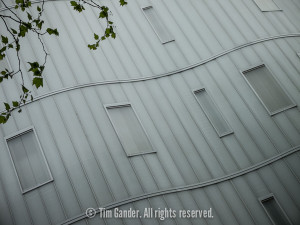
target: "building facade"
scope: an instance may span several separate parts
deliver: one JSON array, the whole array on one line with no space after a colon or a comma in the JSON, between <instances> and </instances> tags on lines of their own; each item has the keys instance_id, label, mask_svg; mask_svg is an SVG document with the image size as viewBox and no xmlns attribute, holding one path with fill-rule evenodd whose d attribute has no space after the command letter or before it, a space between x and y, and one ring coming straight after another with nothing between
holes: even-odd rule
<instances>
[{"instance_id":1,"label":"building facade","mask_svg":"<svg viewBox=\"0 0 300 225\"><path fill-rule=\"evenodd\" d=\"M284 224L300 224L300 92L300 0L163 0L129 0L127 7L120 7L118 1L104 1L112 11L117 33L117 39L104 41L98 51L90 51L86 45L92 42L93 34L104 30L104 24L98 22L96 10L87 7L85 13L79 14L72 10L68 1L46 1L45 6L45 17L47 25L58 28L60 37L44 37L45 46L50 55L45 69L44 87L33 91L35 97L33 101L22 107L23 113L14 113L8 122L0 127L0 225L97 224L210 224L214 225L253 224L259 225ZM37 41L30 36L22 41L22 68L28 71L25 59L35 61L44 55ZM0 102L13 100L19 97L18 81L12 80L0 86ZM142 213L136 218L117 218L108 214L117 210L127 212L131 209ZM8 66L12 68L16 66L13 55L8 54L8 61L2 62L2 67ZM31 74L27 73L25 82L30 85ZM154 215L144 214L145 209L154 210ZM194 210L198 210L195 218L189 218Z\"/></svg>"}]
</instances>

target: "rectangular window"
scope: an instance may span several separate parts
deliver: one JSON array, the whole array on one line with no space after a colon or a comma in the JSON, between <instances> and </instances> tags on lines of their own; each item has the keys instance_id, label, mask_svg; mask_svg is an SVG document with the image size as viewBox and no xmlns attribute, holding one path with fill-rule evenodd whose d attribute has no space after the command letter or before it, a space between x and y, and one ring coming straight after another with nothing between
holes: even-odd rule
<instances>
[{"instance_id":1,"label":"rectangular window","mask_svg":"<svg viewBox=\"0 0 300 225\"><path fill-rule=\"evenodd\" d=\"M205 89L204 88L199 90L194 91L194 94L197 100L204 112L220 137L226 136L227 135L233 133L233 132L227 122L214 102Z\"/></svg>"},{"instance_id":2,"label":"rectangular window","mask_svg":"<svg viewBox=\"0 0 300 225\"><path fill-rule=\"evenodd\" d=\"M254 0L254 1L260 9L261 11L265 12L272 11L276 11L281 10L275 3L273 0Z\"/></svg>"},{"instance_id":3,"label":"rectangular window","mask_svg":"<svg viewBox=\"0 0 300 225\"><path fill-rule=\"evenodd\" d=\"M296 106L272 74L264 64L261 65L242 72L246 80L257 96L271 116L282 111Z\"/></svg>"},{"instance_id":4,"label":"rectangular window","mask_svg":"<svg viewBox=\"0 0 300 225\"><path fill-rule=\"evenodd\" d=\"M142 9L146 17L153 29L156 34L159 38L163 45L164 44L168 42L174 41L174 40L168 30L165 26L160 18L159 18L154 9L152 6L149 6Z\"/></svg>"},{"instance_id":5,"label":"rectangular window","mask_svg":"<svg viewBox=\"0 0 300 225\"><path fill-rule=\"evenodd\" d=\"M291 223L288 218L284 211L282 209L273 195L272 194L264 198L260 199L260 201L262 205L268 216L274 225L291 225Z\"/></svg>"},{"instance_id":6,"label":"rectangular window","mask_svg":"<svg viewBox=\"0 0 300 225\"><path fill-rule=\"evenodd\" d=\"M132 156L151 153L155 152L143 128L132 107L129 103L119 105L110 105L106 106L107 112L112 124L123 147L127 155L128 156Z\"/></svg>"},{"instance_id":7,"label":"rectangular window","mask_svg":"<svg viewBox=\"0 0 300 225\"><path fill-rule=\"evenodd\" d=\"M41 186L54 180L53 179L44 155L34 130L34 128L30 128L20 132L11 137L7 137L6 140L9 152L20 184L22 193L25 193Z\"/></svg>"}]
</instances>

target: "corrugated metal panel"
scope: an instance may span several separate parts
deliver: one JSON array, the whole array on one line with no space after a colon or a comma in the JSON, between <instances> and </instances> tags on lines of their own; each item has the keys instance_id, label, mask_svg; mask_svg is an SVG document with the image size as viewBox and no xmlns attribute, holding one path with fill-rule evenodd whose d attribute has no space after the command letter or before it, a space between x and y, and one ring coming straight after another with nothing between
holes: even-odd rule
<instances>
[{"instance_id":1,"label":"corrugated metal panel","mask_svg":"<svg viewBox=\"0 0 300 225\"><path fill-rule=\"evenodd\" d=\"M210 1L169 1L146 2L132 1L125 7L120 8L117 2L106 2L113 12L119 38L103 42L99 51L90 52L86 46L93 38L88 35L103 30L104 26L98 22L96 12L88 8L86 14L78 14L71 9L66 1L46 2L46 20L49 25L59 27L60 38L45 38L45 44L50 54L45 73L45 88L33 92L38 95L80 84L91 84L89 87L68 91L48 97L25 106L22 114L13 113L11 120L1 128L1 137L10 135L29 126L34 126L36 130L54 179L51 183L25 195L21 195L4 140L0 140L0 174L1 180L0 195L7 197L0 200L0 207L10 208L10 214L2 220L18 224L57 224L82 214L88 208L102 206L146 193L156 193L167 188L178 187L210 180L230 174L258 163L300 144L300 113L297 107L271 117L242 77L240 71L262 62L266 63L294 101L299 105L300 73L299 59L295 53L300 47L299 37L293 37L264 41L242 48L192 69L161 78L142 81L92 86L92 82L120 80L149 77L182 68L243 44L281 34L298 33L299 27L297 22L299 5L295 0L275 2L284 10L275 14L261 12L253 1L214 0ZM215 217L211 220L167 220L171 224L271 224L257 198L272 192L277 196L292 222L297 223L300 205L299 191L300 187L299 152L265 168L220 184L184 192L169 194L131 203L122 207L141 209L147 207L184 209L213 208ZM128 158L102 105L129 101L133 106L157 153ZM205 86L235 133L220 139L191 92ZM146 5L153 5L162 21L174 36L175 41L162 46L140 8ZM161 224L160 220L99 219L83 220L75 224ZM42 54L33 38L24 40L24 51L22 55L22 67L26 68L26 59L42 58ZM10 101L18 96L18 86L14 80L0 90L0 100ZM16 62L10 60L11 66L16 67ZM30 77L26 75L25 80L29 85ZM9 60L14 58L9 52Z\"/></svg>"}]
</instances>

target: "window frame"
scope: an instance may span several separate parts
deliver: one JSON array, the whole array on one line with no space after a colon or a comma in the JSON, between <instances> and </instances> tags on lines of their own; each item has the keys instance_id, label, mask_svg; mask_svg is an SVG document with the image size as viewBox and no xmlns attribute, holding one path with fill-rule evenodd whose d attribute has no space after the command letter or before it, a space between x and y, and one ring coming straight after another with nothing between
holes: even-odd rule
<instances>
[{"instance_id":1,"label":"window frame","mask_svg":"<svg viewBox=\"0 0 300 225\"><path fill-rule=\"evenodd\" d=\"M276 224L273 220L273 219L265 207L263 203L263 202L268 201L268 200L273 198L283 214L287 220L290 224L291 225L292 225L292 222L291 221L284 210L283 209L277 199L273 193L271 193L265 196L261 197L258 198L258 199L265 212L269 218L273 225L277 225Z\"/></svg>"},{"instance_id":2,"label":"window frame","mask_svg":"<svg viewBox=\"0 0 300 225\"><path fill-rule=\"evenodd\" d=\"M292 108L297 107L297 105L286 90L278 79L274 74L267 64L262 62L254 66L252 66L246 69L240 70L240 72L242 76L245 80L248 85L257 97L267 111L270 116L273 116L277 114ZM265 67L269 72L273 78L277 83L290 100L292 103L291 105L281 108L272 112L270 112L268 108L264 102L260 97L251 84L247 79L245 75L245 73L253 71L263 67Z\"/></svg>"},{"instance_id":3,"label":"window frame","mask_svg":"<svg viewBox=\"0 0 300 225\"><path fill-rule=\"evenodd\" d=\"M156 149L155 149L153 144L150 139L148 134L136 112L133 106L130 102L121 102L123 103L119 103L105 104L103 105L110 121L114 130L123 149L127 157L131 157L148 154L157 153ZM152 151L142 152L138 153L130 154L126 151L126 149L121 140L117 131L115 123L114 124L113 120L108 111L110 109L117 108L121 108L123 107L131 107L132 110L142 129L145 135L149 142L152 149Z\"/></svg>"},{"instance_id":4,"label":"window frame","mask_svg":"<svg viewBox=\"0 0 300 225\"><path fill-rule=\"evenodd\" d=\"M44 152L42 148L35 129L34 126L31 126L24 129L18 131L8 136L4 137L5 141L5 144L9 154L9 156L13 165L14 171L17 177L18 183L22 194L25 194L38 188L54 181L51 171L46 158ZM8 141L9 141L22 136L23 134L30 133L28 132L33 132L34 136L36 139L38 146L39 149L37 149L41 152L43 161L44 161L46 168L49 174L50 178L49 180L40 184L38 184L31 188L23 190L18 173L16 169L16 166L12 156L8 145Z\"/></svg>"},{"instance_id":5,"label":"window frame","mask_svg":"<svg viewBox=\"0 0 300 225\"><path fill-rule=\"evenodd\" d=\"M194 96L196 99L196 100L200 106L205 115L208 119L210 123L213 127L216 132L220 138L227 136L234 133L234 132L232 128L226 119L218 106L205 87L200 88L194 89L192 91ZM229 129L229 131L222 134L219 133L218 130L215 125L212 121L209 115L206 111L202 106L202 105L198 99L196 95L196 93L203 92L201 91L205 91L218 111L220 114L222 118L225 122Z\"/></svg>"},{"instance_id":6,"label":"window frame","mask_svg":"<svg viewBox=\"0 0 300 225\"><path fill-rule=\"evenodd\" d=\"M253 0L255 4L260 10L262 12L270 12L283 11L276 3L274 0L271 0L276 6L278 9L272 10L268 9L270 10L263 10L260 6L258 2L259 1L261 0Z\"/></svg>"},{"instance_id":7,"label":"window frame","mask_svg":"<svg viewBox=\"0 0 300 225\"><path fill-rule=\"evenodd\" d=\"M163 26L170 36L171 37L170 40L166 41L163 41L161 38L161 37L157 31L157 30L151 21L146 14L145 11L146 10L150 8L152 8L154 11L154 7L152 5L148 5L148 6L141 7L141 9L145 17L149 23L151 27L162 44L167 44L167 43L175 41L175 40L172 36L167 26L161 21L162 26ZM156 15L159 16L156 12L155 10Z\"/></svg>"}]
</instances>

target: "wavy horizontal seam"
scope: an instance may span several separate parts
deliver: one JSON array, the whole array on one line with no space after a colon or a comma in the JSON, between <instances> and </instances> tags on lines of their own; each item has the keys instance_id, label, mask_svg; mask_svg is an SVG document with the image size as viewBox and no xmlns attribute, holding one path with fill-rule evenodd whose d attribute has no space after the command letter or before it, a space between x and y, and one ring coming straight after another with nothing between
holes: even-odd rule
<instances>
[{"instance_id":1,"label":"wavy horizontal seam","mask_svg":"<svg viewBox=\"0 0 300 225\"><path fill-rule=\"evenodd\" d=\"M50 92L46 94L41 95L34 98L33 101L29 101L24 104L21 104L20 107L48 97L69 91L78 89L83 88L104 85L130 83L146 81L150 80L157 79L173 75L187 71L203 65L216 59L238 50L253 45L272 40L284 38L295 37L300 37L300 33L292 33L288 34L283 34L269 37L260 39L240 45L228 50L222 52L199 62L180 69L161 74L146 77L126 79L120 80L111 80L95 82L77 85L71 87L67 87L62 89ZM4 110L0 112L0 113L4 112Z\"/></svg>"},{"instance_id":2,"label":"wavy horizontal seam","mask_svg":"<svg viewBox=\"0 0 300 225\"><path fill-rule=\"evenodd\" d=\"M167 189L145 194L132 197L116 202L110 203L99 208L104 208L108 210L125 205L131 203L149 198L155 197L163 195L175 193L197 189L202 188L223 182L239 177L254 171L260 169L295 153L300 150L300 145L279 154L259 163L252 166L236 172L228 175L203 182L184 186ZM68 225L79 221L86 218L85 212L75 217L67 220L59 225ZM99 209L95 211L98 213L101 211Z\"/></svg>"}]
</instances>

